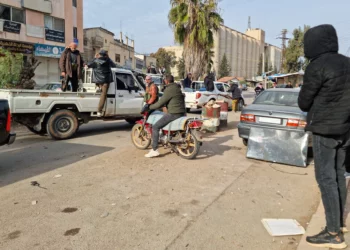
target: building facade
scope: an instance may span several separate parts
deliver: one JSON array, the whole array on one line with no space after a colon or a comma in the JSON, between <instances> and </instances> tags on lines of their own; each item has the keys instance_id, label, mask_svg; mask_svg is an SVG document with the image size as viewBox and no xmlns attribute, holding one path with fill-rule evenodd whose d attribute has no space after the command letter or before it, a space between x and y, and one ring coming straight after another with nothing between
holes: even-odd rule
<instances>
[{"instance_id":1,"label":"building facade","mask_svg":"<svg viewBox=\"0 0 350 250\"><path fill-rule=\"evenodd\" d=\"M176 60L177 61L179 61L183 56L183 46L167 46L169 47L164 47L162 48L169 52L173 52L175 54ZM171 67L171 73L174 77L178 78L178 77L182 78L182 76L179 76L178 70L176 65L173 67Z\"/></svg>"},{"instance_id":2,"label":"building facade","mask_svg":"<svg viewBox=\"0 0 350 250\"><path fill-rule=\"evenodd\" d=\"M61 54L69 43L76 42L80 51L83 51L82 40L83 42L83 0L57 0L53 1L41 0L1 0L0 5L0 47L7 49L15 53L23 53L25 60L29 57L35 56L41 63L36 70L34 79L38 85L42 85L48 82L58 82L60 77L59 60Z\"/></svg>"},{"instance_id":3,"label":"building facade","mask_svg":"<svg viewBox=\"0 0 350 250\"><path fill-rule=\"evenodd\" d=\"M251 79L252 77L257 75L260 56L265 56L265 61L275 69L276 66L278 73L280 69L282 50L275 46L265 43L265 32L260 29L248 29L245 34L222 25L218 31L214 33L214 46L213 50L214 54L213 61L213 71L217 73L224 54L225 54L230 65L231 69L231 75L237 77L242 77L246 79ZM178 61L182 56L183 50L183 46L172 46L168 47L164 47L165 50L174 52ZM173 76L178 76L178 72L176 67L171 68Z\"/></svg>"},{"instance_id":4,"label":"building facade","mask_svg":"<svg viewBox=\"0 0 350 250\"><path fill-rule=\"evenodd\" d=\"M84 60L91 61L100 50L104 50L108 51L109 56L116 64L132 69L136 69L136 64L134 48L134 40L129 39L127 36L123 36L122 31L119 36L119 39L115 38L115 34L108 30L101 27L96 27L94 28L88 28L84 29Z\"/></svg>"}]
</instances>

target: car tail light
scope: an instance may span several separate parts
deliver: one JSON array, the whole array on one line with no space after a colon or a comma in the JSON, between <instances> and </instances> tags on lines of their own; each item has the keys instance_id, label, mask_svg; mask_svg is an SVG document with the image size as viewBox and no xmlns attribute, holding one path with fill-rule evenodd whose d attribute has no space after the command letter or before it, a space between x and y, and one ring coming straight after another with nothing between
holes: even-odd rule
<instances>
[{"instance_id":1,"label":"car tail light","mask_svg":"<svg viewBox=\"0 0 350 250\"><path fill-rule=\"evenodd\" d=\"M288 119L287 122L287 127L291 127L298 128L296 127L304 128L306 125L307 124L305 120L293 119Z\"/></svg>"},{"instance_id":2,"label":"car tail light","mask_svg":"<svg viewBox=\"0 0 350 250\"><path fill-rule=\"evenodd\" d=\"M201 93L196 93L196 99L199 99L201 97Z\"/></svg>"},{"instance_id":3,"label":"car tail light","mask_svg":"<svg viewBox=\"0 0 350 250\"><path fill-rule=\"evenodd\" d=\"M202 121L193 121L189 123L189 127L192 128L201 128L203 123Z\"/></svg>"},{"instance_id":4,"label":"car tail light","mask_svg":"<svg viewBox=\"0 0 350 250\"><path fill-rule=\"evenodd\" d=\"M255 122L255 116L251 114L242 114L240 117L240 121L245 122Z\"/></svg>"},{"instance_id":5,"label":"car tail light","mask_svg":"<svg viewBox=\"0 0 350 250\"><path fill-rule=\"evenodd\" d=\"M6 131L9 133L11 130L11 113L9 109L8 111L7 119L6 126Z\"/></svg>"}]
</instances>

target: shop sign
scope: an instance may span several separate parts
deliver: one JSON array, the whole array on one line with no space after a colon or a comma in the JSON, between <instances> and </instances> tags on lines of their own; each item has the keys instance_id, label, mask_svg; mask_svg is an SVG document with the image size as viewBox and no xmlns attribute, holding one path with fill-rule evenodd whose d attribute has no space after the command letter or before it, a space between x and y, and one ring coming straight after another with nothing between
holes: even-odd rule
<instances>
[{"instance_id":1,"label":"shop sign","mask_svg":"<svg viewBox=\"0 0 350 250\"><path fill-rule=\"evenodd\" d=\"M20 34L21 27L21 23L13 22L6 20L3 23L3 31L8 32L19 34Z\"/></svg>"},{"instance_id":2,"label":"shop sign","mask_svg":"<svg viewBox=\"0 0 350 250\"><path fill-rule=\"evenodd\" d=\"M15 53L32 54L33 52L33 45L31 44L19 42L10 41L6 40L0 40L0 47L8 50Z\"/></svg>"},{"instance_id":3,"label":"shop sign","mask_svg":"<svg viewBox=\"0 0 350 250\"><path fill-rule=\"evenodd\" d=\"M66 47L59 46L55 46L43 44L35 44L34 47L34 54L35 56L46 57L56 58L60 58L61 54L64 52L65 48Z\"/></svg>"},{"instance_id":4,"label":"shop sign","mask_svg":"<svg viewBox=\"0 0 350 250\"><path fill-rule=\"evenodd\" d=\"M45 39L49 41L59 42L61 43L65 43L65 32L48 29L45 29Z\"/></svg>"}]
</instances>

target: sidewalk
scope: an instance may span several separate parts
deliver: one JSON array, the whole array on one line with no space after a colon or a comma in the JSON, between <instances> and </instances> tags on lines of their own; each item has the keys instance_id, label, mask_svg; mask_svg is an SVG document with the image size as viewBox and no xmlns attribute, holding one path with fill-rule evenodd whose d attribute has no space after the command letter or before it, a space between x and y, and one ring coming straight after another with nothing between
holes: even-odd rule
<instances>
[{"instance_id":1,"label":"sidewalk","mask_svg":"<svg viewBox=\"0 0 350 250\"><path fill-rule=\"evenodd\" d=\"M311 246L307 244L306 240L306 236L314 235L318 233L326 226L324 208L322 202L322 200L317 210L313 216L312 217L308 227L305 234L302 238L297 249L298 250L312 250L319 249L321 248L316 248ZM350 211L350 187L349 183L350 179L348 177L347 179L347 200L346 204L345 211L346 224L348 229L350 228L350 217L348 216ZM343 236L345 236L345 240L348 246L347 250L348 249L350 249L350 233L347 233Z\"/></svg>"}]
</instances>

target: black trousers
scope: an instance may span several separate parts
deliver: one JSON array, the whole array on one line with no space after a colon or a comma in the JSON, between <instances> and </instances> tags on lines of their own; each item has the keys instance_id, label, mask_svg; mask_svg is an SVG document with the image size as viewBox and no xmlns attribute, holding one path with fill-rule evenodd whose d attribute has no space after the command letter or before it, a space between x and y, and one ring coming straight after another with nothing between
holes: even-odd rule
<instances>
[{"instance_id":1,"label":"black trousers","mask_svg":"<svg viewBox=\"0 0 350 250\"><path fill-rule=\"evenodd\" d=\"M72 73L72 77L71 77L67 75L66 76L62 83L62 92L63 90L65 92L67 89L70 81L72 88L72 92L77 92L78 90L79 85L78 82L79 81L78 76L76 71L73 71Z\"/></svg>"},{"instance_id":2,"label":"black trousers","mask_svg":"<svg viewBox=\"0 0 350 250\"><path fill-rule=\"evenodd\" d=\"M327 136L315 134L313 136L313 148L315 167L315 175L320 189L325 212L327 227L328 231L333 232L340 232L340 227L344 227L344 219L343 217L347 194L346 193L345 165L346 161L347 151L350 145L350 131L343 135L331 136Z\"/></svg>"}]
</instances>

